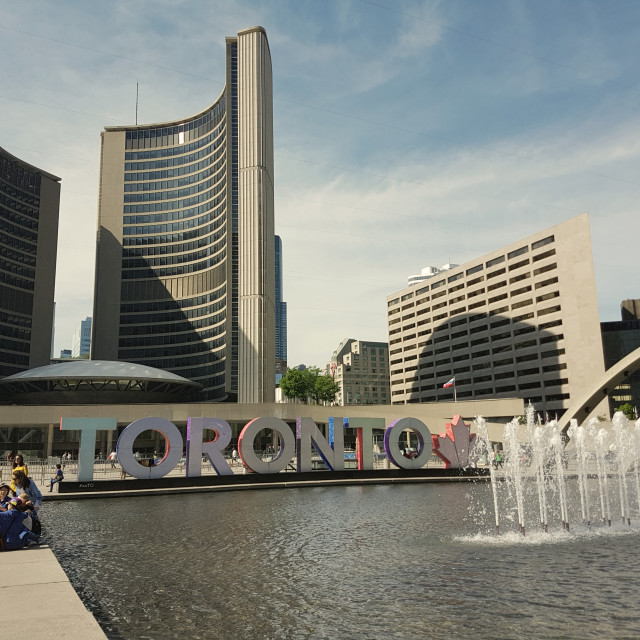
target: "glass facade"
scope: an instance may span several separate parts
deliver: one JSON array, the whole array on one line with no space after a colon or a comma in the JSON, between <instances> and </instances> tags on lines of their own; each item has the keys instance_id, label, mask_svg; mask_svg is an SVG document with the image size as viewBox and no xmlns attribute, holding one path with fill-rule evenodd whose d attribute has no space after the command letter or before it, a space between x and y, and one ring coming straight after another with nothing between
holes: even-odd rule
<instances>
[{"instance_id":1,"label":"glass facade","mask_svg":"<svg viewBox=\"0 0 640 640\"><path fill-rule=\"evenodd\" d=\"M204 398L215 399L225 396L225 375L228 292L226 277L228 250L228 204L227 147L229 138L226 91L209 110L191 120L168 126L130 129L125 132L124 192L122 218L122 290L117 358L170 371L204 384ZM182 295L166 296L167 279L183 278ZM192 277L188 285L183 284L186 276Z\"/></svg>"},{"instance_id":2,"label":"glass facade","mask_svg":"<svg viewBox=\"0 0 640 640\"><path fill-rule=\"evenodd\" d=\"M44 174L0 149L0 378L28 369L32 364L32 341L34 328L34 299L39 252L41 208L41 187ZM53 299L53 288L49 293ZM57 229L57 212L55 223Z\"/></svg>"}]
</instances>

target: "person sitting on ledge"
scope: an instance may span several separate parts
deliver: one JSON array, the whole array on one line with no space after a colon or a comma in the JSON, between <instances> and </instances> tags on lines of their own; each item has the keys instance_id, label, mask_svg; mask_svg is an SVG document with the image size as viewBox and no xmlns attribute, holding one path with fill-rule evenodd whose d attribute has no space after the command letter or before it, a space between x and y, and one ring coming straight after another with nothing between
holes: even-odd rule
<instances>
[{"instance_id":1,"label":"person sitting on ledge","mask_svg":"<svg viewBox=\"0 0 640 640\"><path fill-rule=\"evenodd\" d=\"M10 501L8 510L0 513L0 537L4 550L10 550L21 549L30 542L37 543L38 537L31 533L24 523L28 515L24 509L26 506L20 498L14 498Z\"/></svg>"},{"instance_id":2,"label":"person sitting on ledge","mask_svg":"<svg viewBox=\"0 0 640 640\"><path fill-rule=\"evenodd\" d=\"M34 505L34 514L35 514L43 501L43 497L35 482L29 479L23 471L14 470L12 474L12 480L15 485L17 494L23 493L27 494L29 498Z\"/></svg>"},{"instance_id":3,"label":"person sitting on ledge","mask_svg":"<svg viewBox=\"0 0 640 640\"><path fill-rule=\"evenodd\" d=\"M10 501L14 495L9 485L3 482L0 486L0 511L5 511L8 509L8 505Z\"/></svg>"},{"instance_id":4,"label":"person sitting on ledge","mask_svg":"<svg viewBox=\"0 0 640 640\"><path fill-rule=\"evenodd\" d=\"M52 492L54 484L61 482L65 478L61 468L61 464L59 462L56 466L56 470L54 476L50 478L50 485L49 492Z\"/></svg>"}]
</instances>

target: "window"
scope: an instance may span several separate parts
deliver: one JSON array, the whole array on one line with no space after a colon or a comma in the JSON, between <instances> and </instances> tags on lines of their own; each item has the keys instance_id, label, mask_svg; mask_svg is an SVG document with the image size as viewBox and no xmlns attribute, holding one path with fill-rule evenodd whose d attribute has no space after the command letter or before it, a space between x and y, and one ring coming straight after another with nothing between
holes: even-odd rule
<instances>
[{"instance_id":1,"label":"window","mask_svg":"<svg viewBox=\"0 0 640 640\"><path fill-rule=\"evenodd\" d=\"M529 246L525 246L508 253L508 258L510 259L516 257L525 253L529 251Z\"/></svg>"},{"instance_id":2,"label":"window","mask_svg":"<svg viewBox=\"0 0 640 640\"><path fill-rule=\"evenodd\" d=\"M483 269L483 264L479 264L466 270L466 275L468 276L477 272Z\"/></svg>"},{"instance_id":3,"label":"window","mask_svg":"<svg viewBox=\"0 0 640 640\"><path fill-rule=\"evenodd\" d=\"M558 297L560 295L558 291L553 291L536 297L536 301L537 303L546 300Z\"/></svg>"},{"instance_id":4,"label":"window","mask_svg":"<svg viewBox=\"0 0 640 640\"><path fill-rule=\"evenodd\" d=\"M501 263L505 261L505 256L503 255L490 260L486 263L486 267L488 268L497 264Z\"/></svg>"},{"instance_id":5,"label":"window","mask_svg":"<svg viewBox=\"0 0 640 640\"><path fill-rule=\"evenodd\" d=\"M405 294L401 297L401 301L404 301L413 298L414 294L413 291L406 294Z\"/></svg>"},{"instance_id":6,"label":"window","mask_svg":"<svg viewBox=\"0 0 640 640\"><path fill-rule=\"evenodd\" d=\"M527 272L520 274L509 279L509 283L512 284L521 281L530 277L530 272Z\"/></svg>"},{"instance_id":7,"label":"window","mask_svg":"<svg viewBox=\"0 0 640 640\"><path fill-rule=\"evenodd\" d=\"M484 276L479 276L481 277L477 277L468 281L467 282L467 286L469 287L473 285L483 281L484 280Z\"/></svg>"},{"instance_id":8,"label":"window","mask_svg":"<svg viewBox=\"0 0 640 640\"><path fill-rule=\"evenodd\" d=\"M528 286L523 287L512 291L512 296L520 295L520 294L528 292L532 290L532 288L529 284Z\"/></svg>"},{"instance_id":9,"label":"window","mask_svg":"<svg viewBox=\"0 0 640 640\"><path fill-rule=\"evenodd\" d=\"M529 260L528 258L526 259L510 265L509 267L509 271L514 270L523 266L525 266L529 264Z\"/></svg>"},{"instance_id":10,"label":"window","mask_svg":"<svg viewBox=\"0 0 640 640\"><path fill-rule=\"evenodd\" d=\"M532 299L528 299L517 303L512 304L512 310L514 310L532 304Z\"/></svg>"},{"instance_id":11,"label":"window","mask_svg":"<svg viewBox=\"0 0 640 640\"><path fill-rule=\"evenodd\" d=\"M389 307L394 305L400 302L399 298L395 298L395 299L388 301L388 305Z\"/></svg>"},{"instance_id":12,"label":"window","mask_svg":"<svg viewBox=\"0 0 640 640\"><path fill-rule=\"evenodd\" d=\"M431 287L432 290L440 287L444 285L445 285L446 281L445 279L441 280L432 284Z\"/></svg>"},{"instance_id":13,"label":"window","mask_svg":"<svg viewBox=\"0 0 640 640\"><path fill-rule=\"evenodd\" d=\"M487 280L498 276L499 275L506 273L506 269L502 268L495 271L491 273L488 273L486 277L488 279Z\"/></svg>"},{"instance_id":14,"label":"window","mask_svg":"<svg viewBox=\"0 0 640 640\"><path fill-rule=\"evenodd\" d=\"M533 340L528 340L518 343L517 342L514 346L516 350L521 349L533 347L537 346L537 342L534 338Z\"/></svg>"},{"instance_id":15,"label":"window","mask_svg":"<svg viewBox=\"0 0 640 640\"><path fill-rule=\"evenodd\" d=\"M550 307L545 309L538 310L538 316L541 316L553 313L561 310L561 306L557 304L557 306Z\"/></svg>"},{"instance_id":16,"label":"window","mask_svg":"<svg viewBox=\"0 0 640 640\"><path fill-rule=\"evenodd\" d=\"M416 295L419 295L428 291L429 290L429 286L425 286L421 288L416 290Z\"/></svg>"},{"instance_id":17,"label":"window","mask_svg":"<svg viewBox=\"0 0 640 640\"><path fill-rule=\"evenodd\" d=\"M464 274L461 271L460 273L450 276L447 281L450 283L455 281L463 277Z\"/></svg>"},{"instance_id":18,"label":"window","mask_svg":"<svg viewBox=\"0 0 640 640\"><path fill-rule=\"evenodd\" d=\"M534 250L551 243L554 242L554 236L552 235L550 236L545 238L541 240L535 242L531 244L532 250Z\"/></svg>"},{"instance_id":19,"label":"window","mask_svg":"<svg viewBox=\"0 0 640 640\"><path fill-rule=\"evenodd\" d=\"M549 278L548 280L544 280L541 282L536 282L536 289L540 289L541 287L545 287L551 284L556 284L554 283L558 282L558 278Z\"/></svg>"},{"instance_id":20,"label":"window","mask_svg":"<svg viewBox=\"0 0 640 640\"><path fill-rule=\"evenodd\" d=\"M535 262L554 255L556 254L556 250L554 249L550 249L550 250L534 256L533 258L533 262Z\"/></svg>"},{"instance_id":21,"label":"window","mask_svg":"<svg viewBox=\"0 0 640 640\"><path fill-rule=\"evenodd\" d=\"M501 281L487 287L487 291L492 291L496 289L501 287L506 286L507 282L505 281Z\"/></svg>"},{"instance_id":22,"label":"window","mask_svg":"<svg viewBox=\"0 0 640 640\"><path fill-rule=\"evenodd\" d=\"M542 274L557 268L557 264L556 263L552 263L538 268L533 271L534 276Z\"/></svg>"}]
</instances>

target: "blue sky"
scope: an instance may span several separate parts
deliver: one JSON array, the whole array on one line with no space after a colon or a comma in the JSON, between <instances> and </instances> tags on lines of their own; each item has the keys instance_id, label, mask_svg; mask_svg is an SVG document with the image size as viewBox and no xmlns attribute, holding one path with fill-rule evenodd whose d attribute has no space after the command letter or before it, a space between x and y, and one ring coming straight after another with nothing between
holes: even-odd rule
<instances>
[{"instance_id":1,"label":"blue sky","mask_svg":"<svg viewBox=\"0 0 640 640\"><path fill-rule=\"evenodd\" d=\"M134 124L137 80L139 84L139 124L173 120L199 112L217 99L224 84L224 38L256 24L266 28L273 62L276 232L283 238L285 299L288 304L289 364L324 365L343 338L387 341L386 296L406 286L406 278L426 265L459 264L586 211L590 214L594 260L601 320L618 320L621 299L640 297L635 249L640 223L638 214L640 151L640 70L639 57L640 3L635 0L441 0L285 0L29 1L0 0L0 55L7 64L0 65L0 147L62 179L56 296L57 310L55 350L71 346L71 336L83 318L92 313L100 133L104 126Z\"/></svg>"}]
</instances>

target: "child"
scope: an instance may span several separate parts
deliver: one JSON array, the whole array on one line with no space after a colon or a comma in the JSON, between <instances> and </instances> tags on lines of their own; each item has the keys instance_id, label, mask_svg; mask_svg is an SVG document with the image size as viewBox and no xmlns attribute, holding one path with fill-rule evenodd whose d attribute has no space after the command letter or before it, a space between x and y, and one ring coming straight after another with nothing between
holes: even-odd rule
<instances>
[{"instance_id":1,"label":"child","mask_svg":"<svg viewBox=\"0 0 640 640\"><path fill-rule=\"evenodd\" d=\"M52 492L54 484L61 482L64 478L64 476L61 468L61 464L57 463L56 466L56 470L54 476L50 478L50 485L49 492Z\"/></svg>"}]
</instances>

